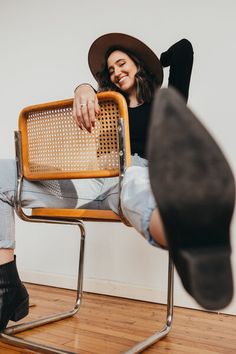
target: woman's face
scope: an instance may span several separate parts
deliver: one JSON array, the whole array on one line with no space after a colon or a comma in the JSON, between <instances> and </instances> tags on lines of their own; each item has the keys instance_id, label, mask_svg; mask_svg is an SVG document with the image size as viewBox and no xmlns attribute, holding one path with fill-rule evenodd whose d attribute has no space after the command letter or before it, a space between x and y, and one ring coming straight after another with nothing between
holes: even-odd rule
<instances>
[{"instance_id":1,"label":"woman's face","mask_svg":"<svg viewBox=\"0 0 236 354\"><path fill-rule=\"evenodd\" d=\"M110 76L111 82L115 84L118 88L127 93L128 95L132 93L136 90L136 84L135 75L137 72L137 67L133 60L125 53L119 50L116 50L110 54L107 60L107 65Z\"/></svg>"}]
</instances>

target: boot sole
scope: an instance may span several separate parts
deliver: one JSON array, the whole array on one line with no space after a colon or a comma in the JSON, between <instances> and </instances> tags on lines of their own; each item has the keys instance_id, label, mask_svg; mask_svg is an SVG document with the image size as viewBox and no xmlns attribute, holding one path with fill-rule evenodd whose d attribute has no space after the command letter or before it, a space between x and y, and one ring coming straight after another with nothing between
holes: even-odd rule
<instances>
[{"instance_id":1,"label":"boot sole","mask_svg":"<svg viewBox=\"0 0 236 354\"><path fill-rule=\"evenodd\" d=\"M149 132L148 155L150 180L153 193L157 203L164 226L171 256L185 288L202 307L211 310L218 310L228 305L233 295L233 283L230 259L231 250L230 245L230 222L233 214L235 194L235 185L232 172L222 152L214 140L197 118L186 106L185 102L175 90L170 88L159 90L154 101Z\"/></svg>"}]
</instances>

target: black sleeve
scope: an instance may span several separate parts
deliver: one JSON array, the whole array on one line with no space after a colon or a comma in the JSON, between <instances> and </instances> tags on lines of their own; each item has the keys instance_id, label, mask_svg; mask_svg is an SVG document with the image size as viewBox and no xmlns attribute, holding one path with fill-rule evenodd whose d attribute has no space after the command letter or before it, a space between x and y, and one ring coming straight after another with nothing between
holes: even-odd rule
<instances>
[{"instance_id":1,"label":"black sleeve","mask_svg":"<svg viewBox=\"0 0 236 354\"><path fill-rule=\"evenodd\" d=\"M160 59L162 66L165 67L171 66L170 67L168 85L176 88L184 97L187 103L188 98L189 88L192 69L193 61L193 51L192 44L186 39L182 39L170 47L167 51L162 53Z\"/></svg>"}]
</instances>

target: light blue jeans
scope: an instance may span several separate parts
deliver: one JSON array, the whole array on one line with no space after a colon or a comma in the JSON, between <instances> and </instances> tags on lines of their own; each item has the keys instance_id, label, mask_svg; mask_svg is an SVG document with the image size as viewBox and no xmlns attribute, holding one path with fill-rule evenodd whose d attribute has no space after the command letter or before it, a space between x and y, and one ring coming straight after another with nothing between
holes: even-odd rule
<instances>
[{"instance_id":1,"label":"light blue jeans","mask_svg":"<svg viewBox=\"0 0 236 354\"><path fill-rule=\"evenodd\" d=\"M69 180L59 180L35 182L24 181L22 199L24 208L46 207L69 208L108 209L118 213L119 196L118 195L118 177L112 178L87 179ZM133 227L153 245L158 246L151 236L148 229L151 214L156 205L150 186L148 171L148 161L136 155L132 157L132 166L126 169L121 191L121 207L124 215ZM14 160L0 160L0 248L15 248L14 199L16 184L16 165Z\"/></svg>"}]
</instances>

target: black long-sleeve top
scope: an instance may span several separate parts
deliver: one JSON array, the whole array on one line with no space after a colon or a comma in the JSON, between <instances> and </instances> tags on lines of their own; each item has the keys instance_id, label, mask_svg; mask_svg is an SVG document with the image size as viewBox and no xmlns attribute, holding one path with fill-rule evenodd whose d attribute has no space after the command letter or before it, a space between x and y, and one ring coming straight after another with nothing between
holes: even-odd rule
<instances>
[{"instance_id":1,"label":"black long-sleeve top","mask_svg":"<svg viewBox=\"0 0 236 354\"><path fill-rule=\"evenodd\" d=\"M169 74L168 85L176 88L183 96L187 103L193 60L193 49L191 44L187 39L183 39L170 47L167 51L162 53L160 57L160 60L163 67L170 67ZM146 157L145 150L147 139L147 133L150 117L151 103L145 103L135 107L128 107L129 115L130 138L131 146L131 155L136 153L141 157Z\"/></svg>"}]
</instances>

